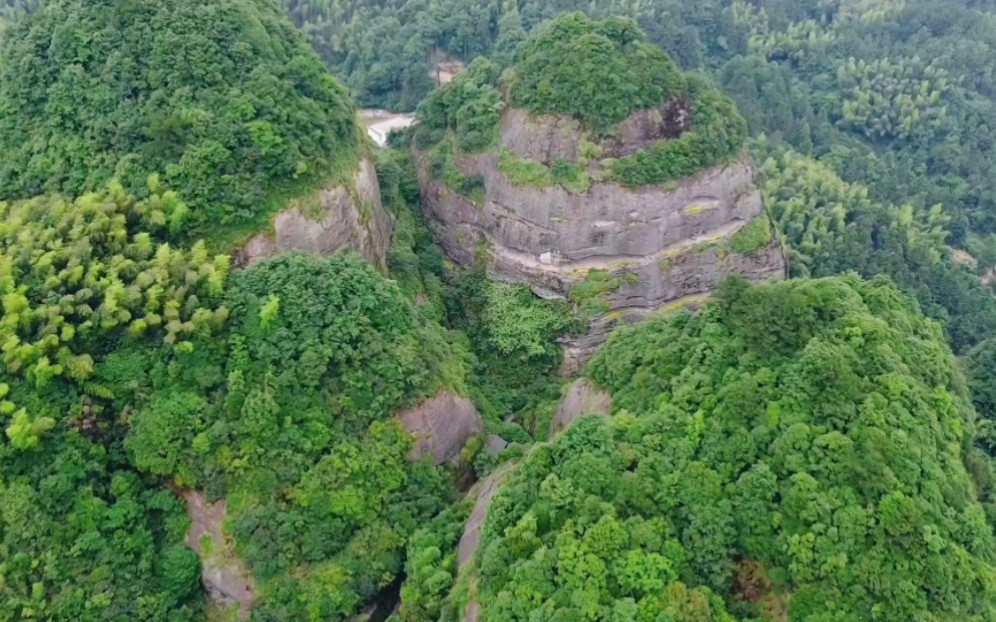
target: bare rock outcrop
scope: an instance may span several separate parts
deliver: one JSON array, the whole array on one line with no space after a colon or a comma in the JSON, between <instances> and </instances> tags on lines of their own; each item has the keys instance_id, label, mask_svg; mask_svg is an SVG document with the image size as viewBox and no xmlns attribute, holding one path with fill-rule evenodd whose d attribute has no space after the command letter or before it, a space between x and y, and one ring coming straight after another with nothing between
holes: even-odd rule
<instances>
[{"instance_id":1,"label":"bare rock outcrop","mask_svg":"<svg viewBox=\"0 0 996 622\"><path fill-rule=\"evenodd\" d=\"M585 415L598 415L607 417L611 414L612 404L611 396L607 393L594 387L587 379L582 378L577 380L571 385L557 410L551 423L550 434L552 436L567 428L575 421Z\"/></svg>"},{"instance_id":2,"label":"bare rock outcrop","mask_svg":"<svg viewBox=\"0 0 996 622\"><path fill-rule=\"evenodd\" d=\"M464 446L471 437L481 434L484 427L482 418L470 401L447 391L443 391L415 408L403 411L397 415L402 426L417 439L410 456L414 460L429 453L436 466L457 461Z\"/></svg>"},{"instance_id":3,"label":"bare rock outcrop","mask_svg":"<svg viewBox=\"0 0 996 622\"><path fill-rule=\"evenodd\" d=\"M608 180L603 169L606 160L590 159L586 172L591 182L583 190L566 188L554 182L543 186L519 184L502 172L502 154L550 167L558 160L578 162L585 152L599 151L602 157L625 155L680 134L687 122L681 109L669 104L659 110L638 111L620 125L614 135L596 144L590 142L575 119L550 116L532 117L522 109L506 108L499 127L500 146L480 154L455 156L452 163L467 179L481 180L484 198L464 196L433 175L424 154L416 152L425 218L448 255L460 265L471 266L485 258L491 275L504 281L530 284L542 297L572 299L572 290L598 272L609 285L601 295L606 312L593 319L591 333L564 340L566 374L582 365L615 325L644 318L653 311L699 302L730 274L758 281L785 277L785 263L778 237L770 234L759 246L738 252L739 246L731 243L746 226L767 217L751 161L745 157L711 167L676 182L632 188Z\"/></svg>"},{"instance_id":4,"label":"bare rock outcrop","mask_svg":"<svg viewBox=\"0 0 996 622\"><path fill-rule=\"evenodd\" d=\"M477 484L470 494L476 495L475 504L468 519L459 543L457 556L458 568L462 568L472 561L480 541L480 533L484 523L491 500L500 488L505 476L505 470L493 473Z\"/></svg>"},{"instance_id":5,"label":"bare rock outcrop","mask_svg":"<svg viewBox=\"0 0 996 622\"><path fill-rule=\"evenodd\" d=\"M349 248L363 255L369 262L382 269L386 266L386 259L393 226L393 216L383 208L378 181L373 163L367 159L362 159L351 183L322 189L310 195L294 199L289 207L275 216L271 231L256 234L236 255L235 264L241 266L250 266L262 260L295 250L318 255L329 255L343 248Z\"/></svg>"},{"instance_id":6,"label":"bare rock outcrop","mask_svg":"<svg viewBox=\"0 0 996 622\"><path fill-rule=\"evenodd\" d=\"M487 517L487 513L492 500L506 480L508 475L515 465L507 462L503 467L492 473L473 487L468 495L475 498L475 504L465 524L464 531L458 544L457 557L457 565L458 571L465 571L470 567L479 548L482 528ZM472 575L471 580L471 594L464 611L463 622L475 622L479 619L480 608L476 600L476 576Z\"/></svg>"},{"instance_id":7,"label":"bare rock outcrop","mask_svg":"<svg viewBox=\"0 0 996 622\"><path fill-rule=\"evenodd\" d=\"M187 543L202 559L202 581L210 599L215 605L223 609L237 608L239 619L247 620L256 597L251 576L235 555L222 527L226 516L226 502L223 500L209 504L201 493L187 490L183 494L192 523L187 536Z\"/></svg>"}]
</instances>

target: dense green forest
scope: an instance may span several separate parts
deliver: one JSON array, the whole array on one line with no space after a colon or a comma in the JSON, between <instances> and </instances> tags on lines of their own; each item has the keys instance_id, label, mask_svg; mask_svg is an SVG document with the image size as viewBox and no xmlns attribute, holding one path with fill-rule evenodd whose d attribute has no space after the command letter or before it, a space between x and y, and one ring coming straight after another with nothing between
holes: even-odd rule
<instances>
[{"instance_id":1,"label":"dense green forest","mask_svg":"<svg viewBox=\"0 0 996 622\"><path fill-rule=\"evenodd\" d=\"M477 59L454 80L431 93L418 107L415 148L429 150L432 174L458 193L473 197L477 185L464 177L453 163L453 156L497 147L501 112L505 106L525 109L532 115L557 115L577 121L585 135L585 151L575 161L559 158L550 167L535 161L521 160L508 150L501 151L500 170L518 184L542 187L556 183L578 194L588 189L593 161L605 168L597 176L632 187L663 183L686 177L718 163L731 160L742 152L747 128L732 102L707 81L681 71L669 57L651 44L632 20L618 18L595 20L577 12L549 22L517 49L512 64L504 70L493 60ZM602 158L602 141L613 136L620 124L636 111L656 110L674 122L671 138L618 158Z\"/></svg>"},{"instance_id":2,"label":"dense green forest","mask_svg":"<svg viewBox=\"0 0 996 622\"><path fill-rule=\"evenodd\" d=\"M181 194L189 210L170 224L175 235L205 235L223 249L225 240L259 229L291 191L352 174L360 148L351 100L270 1L97 3L69 0L52 0L7 32L0 55L0 143L6 155L0 165L0 199L21 199L48 192L77 194L98 189L115 177L132 193L142 193L150 175Z\"/></svg>"},{"instance_id":3,"label":"dense green forest","mask_svg":"<svg viewBox=\"0 0 996 622\"><path fill-rule=\"evenodd\" d=\"M924 319L914 304L884 279L866 283L853 276L755 287L730 281L704 313L659 319L616 333L590 367L591 377L612 393L617 414L610 419L587 417L552 442L535 446L490 505L475 569L462 571L452 594L441 604L442 620L458 620L469 597L480 603L482 620L679 620L693 622L744 620L991 620L995 614L996 542L989 522L996 506L965 467L975 417L962 378L936 324ZM425 537L413 540L413 559L432 563ZM438 580L422 569L425 582Z\"/></svg>"},{"instance_id":4,"label":"dense green forest","mask_svg":"<svg viewBox=\"0 0 996 622\"><path fill-rule=\"evenodd\" d=\"M984 1L868 0L811 0L622 2L617 0L534 2L525 1L461 3L459 11L447 0L412 0L392 3L340 2L289 3L290 14L332 69L343 77L363 104L412 109L433 85L425 79L434 63L449 58L469 60L490 54L498 66L472 72L472 84L495 79L503 66L513 63L518 44L551 17L565 11L582 10L596 16L619 15L634 18L650 40L686 68L714 75L747 121L751 135L768 137L754 152L759 161L790 148L794 162L820 161L820 172L833 177L868 195L861 208L848 204L835 217L839 228L850 233L831 250L822 225L813 224L804 246L800 229L785 232L793 252L793 274L827 275L851 268L867 276L884 272L917 298L927 313L945 323L957 352L963 352L986 338L996 316L988 287L980 287L965 269L951 265L952 247L968 251L973 259L969 267L981 275L996 264L996 236L991 214L996 212L988 152L990 128L996 126L992 67L996 58L996 6ZM879 234L893 227L895 208L933 232L934 244ZM480 98L476 114L454 117L467 126L474 118L488 128L488 104L499 97L474 87L469 94ZM598 76L599 66L575 71L575 93L585 92L583 76ZM481 128L472 128L467 144L478 147L491 140ZM566 168L561 185L584 188L585 180ZM599 92L611 91L612 80L591 79ZM815 243L837 258L811 257ZM454 179L454 186L473 193L472 180ZM521 179L534 182L540 172L520 169ZM441 96L438 91L421 106L427 113ZM833 185L819 184L820 194Z\"/></svg>"},{"instance_id":5,"label":"dense green forest","mask_svg":"<svg viewBox=\"0 0 996 622\"><path fill-rule=\"evenodd\" d=\"M201 583L202 558L187 546L186 492L226 502L228 551L251 575L254 622L353 621L374 602L392 622L460 622L475 605L483 621L810 622L996 622L996 304L987 274L996 264L996 189L989 149L996 126L996 6L991 0L177 0L0 0L0 502L0 622L232 621L238 616L209 599ZM493 281L482 265L458 270L444 257L422 220L414 151L430 154L431 172L466 197L481 189L452 165L453 155L494 150L503 174L523 184L586 192L589 160L539 167L496 149L500 116L507 105L570 117L596 142L633 111L677 102L691 110L689 130L604 166L610 179L631 186L675 180L749 151L771 220L783 243L791 280L760 286L729 280L699 312L662 315L615 333L582 374L613 398L611 417L585 417L551 438L551 423L570 380L558 376L561 334L584 331L602 284L595 275L569 300L542 300L525 285ZM320 258L294 252L239 269L229 256L295 194L348 180L361 156L375 159L383 203L396 221L385 273L349 251ZM413 440L395 416L444 390L470 398L485 425L450 465L412 457ZM355 121L357 105L416 111L420 125L375 151ZM464 495L475 481L500 481L469 563L460 566L457 551L475 500ZM437 69L455 60L467 68L437 89Z\"/></svg>"}]
</instances>

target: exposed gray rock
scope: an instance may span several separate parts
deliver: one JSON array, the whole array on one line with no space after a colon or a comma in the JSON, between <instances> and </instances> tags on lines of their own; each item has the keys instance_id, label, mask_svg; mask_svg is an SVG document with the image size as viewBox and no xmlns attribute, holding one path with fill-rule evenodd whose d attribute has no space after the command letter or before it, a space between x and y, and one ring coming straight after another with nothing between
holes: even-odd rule
<instances>
[{"instance_id":1,"label":"exposed gray rock","mask_svg":"<svg viewBox=\"0 0 996 622\"><path fill-rule=\"evenodd\" d=\"M462 571L472 563L480 544L481 530L486 519L490 503L505 481L510 471L515 465L507 462L503 467L491 474L472 488L468 495L475 497L475 505L465 525L464 531L459 542L457 551L458 571ZM477 622L481 610L476 600L476 581L471 581L471 595L464 612L463 622Z\"/></svg>"},{"instance_id":2,"label":"exposed gray rock","mask_svg":"<svg viewBox=\"0 0 996 622\"><path fill-rule=\"evenodd\" d=\"M598 162L590 165L593 181L586 193L573 193L558 185L541 188L516 185L499 171L500 149L509 149L519 157L549 162L559 157L574 161L582 149L582 134L575 120L547 116L532 119L523 109L506 109L500 128L501 148L477 155L459 157L454 163L466 176L483 178L486 199L476 204L431 177L420 153L416 153L425 218L449 257L465 267L486 260L492 277L508 282L526 283L546 299L570 298L572 289L594 270L606 271L616 284L604 297L609 311L593 321L591 333L565 341L565 373L578 370L616 324L640 320L653 311L698 302L728 276L739 275L755 281L785 277L785 263L778 240L773 236L769 246L745 256L729 252L729 240L752 219L766 216L753 165L745 158L709 168L678 182L633 189L598 180ZM601 149L625 154L661 139L680 134L687 120L680 107L669 106L636 113L621 124L614 137L602 141Z\"/></svg>"},{"instance_id":3,"label":"exposed gray rock","mask_svg":"<svg viewBox=\"0 0 996 622\"><path fill-rule=\"evenodd\" d=\"M571 386L559 406L551 423L550 432L551 437L570 426L573 422L585 415L591 415L610 416L612 408L611 396L607 393L594 387L587 379L582 378L575 381Z\"/></svg>"},{"instance_id":4,"label":"exposed gray rock","mask_svg":"<svg viewBox=\"0 0 996 622\"><path fill-rule=\"evenodd\" d=\"M407 431L417 438L411 453L411 459L415 460L426 454L431 454L435 465L456 462L466 442L483 431L483 419L470 401L447 391L441 391L438 395L428 400L419 406L399 413L398 420Z\"/></svg>"},{"instance_id":5,"label":"exposed gray rock","mask_svg":"<svg viewBox=\"0 0 996 622\"><path fill-rule=\"evenodd\" d=\"M492 434L487 437L485 445L485 448L488 453L492 455L498 455L508 447L509 443L499 436Z\"/></svg>"},{"instance_id":6,"label":"exposed gray rock","mask_svg":"<svg viewBox=\"0 0 996 622\"><path fill-rule=\"evenodd\" d=\"M208 503L201 493L187 490L183 494L192 523L187 536L187 543L202 559L202 580L211 601L217 606L226 610L237 606L239 619L247 620L255 598L252 578L235 555L230 542L226 539L222 528L226 515L226 502L222 500L212 504ZM205 542L210 542L209 549L205 550Z\"/></svg>"},{"instance_id":7,"label":"exposed gray rock","mask_svg":"<svg viewBox=\"0 0 996 622\"><path fill-rule=\"evenodd\" d=\"M472 598L467 604L464 615L463 622L478 622L480 613L480 609L478 603Z\"/></svg>"},{"instance_id":8,"label":"exposed gray rock","mask_svg":"<svg viewBox=\"0 0 996 622\"><path fill-rule=\"evenodd\" d=\"M458 568L462 568L473 560L480 542L480 532L487 515L488 508L493 497L498 491L505 478L506 470L501 470L493 473L476 485L470 494L476 495L476 502L466 524L458 546Z\"/></svg>"},{"instance_id":9,"label":"exposed gray rock","mask_svg":"<svg viewBox=\"0 0 996 622\"><path fill-rule=\"evenodd\" d=\"M548 115L537 118L531 116L527 110L519 108L509 108L503 115L499 131L503 146L510 149L520 157L536 160L548 164L559 158L574 162L579 158L582 134L580 122L570 117Z\"/></svg>"},{"instance_id":10,"label":"exposed gray rock","mask_svg":"<svg viewBox=\"0 0 996 622\"><path fill-rule=\"evenodd\" d=\"M236 254L235 265L250 266L260 261L289 251L296 250L318 255L329 255L343 248L349 248L365 256L368 261L380 268L384 269L393 226L393 216L383 208L376 172L370 159L362 159L352 182L352 187L339 186L323 189L314 194L293 200L289 207L275 216L272 231L257 234Z\"/></svg>"},{"instance_id":11,"label":"exposed gray rock","mask_svg":"<svg viewBox=\"0 0 996 622\"><path fill-rule=\"evenodd\" d=\"M568 336L560 340L564 348L564 359L560 370L563 375L573 375L579 372L601 344L616 327L636 323L655 313L669 313L684 310L695 310L724 279L731 275L737 275L755 282L784 278L785 265L780 244L776 239L749 257L727 251L722 238L717 242L690 246L672 256L630 267L617 290L605 295L611 311L593 320L588 335Z\"/></svg>"}]
</instances>

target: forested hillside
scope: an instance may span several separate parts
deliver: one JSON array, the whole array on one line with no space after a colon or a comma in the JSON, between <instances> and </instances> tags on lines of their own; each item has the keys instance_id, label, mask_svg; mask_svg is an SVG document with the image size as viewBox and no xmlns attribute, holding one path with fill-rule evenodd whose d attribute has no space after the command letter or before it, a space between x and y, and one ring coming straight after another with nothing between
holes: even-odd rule
<instances>
[{"instance_id":1,"label":"forested hillside","mask_svg":"<svg viewBox=\"0 0 996 622\"><path fill-rule=\"evenodd\" d=\"M189 210L173 216L170 226L174 236L208 235L210 239L261 228L292 192L349 176L354 171L360 147L351 100L269 0L96 3L74 0L52 0L7 32L0 55L0 144L6 155L0 163L0 200L21 199L47 192L79 193L96 190L115 177L132 193L143 193L150 175L181 194Z\"/></svg>"},{"instance_id":2,"label":"forested hillside","mask_svg":"<svg viewBox=\"0 0 996 622\"><path fill-rule=\"evenodd\" d=\"M452 594L442 600L440 620L459 620L468 601L477 602L481 620L674 620L727 622L734 620L990 620L996 613L996 540L992 534L993 498L965 469L975 419L963 381L936 325L925 319L890 283L850 277L752 287L731 281L704 313L655 320L615 334L591 366L590 375L611 393L617 414L610 419L585 418L553 442L536 446L492 501L474 566L463 568ZM412 558L431 563L429 544L416 540ZM426 582L440 579L421 569Z\"/></svg>"},{"instance_id":3,"label":"forested hillside","mask_svg":"<svg viewBox=\"0 0 996 622\"><path fill-rule=\"evenodd\" d=\"M4 104L0 105L0 138L7 151L0 172L0 282L3 370L0 385L0 619L70 621L227 619L229 612L209 609L200 580L202 561L185 540L191 523L181 496L195 490L209 501L226 500L230 547L209 552L200 542L207 563L226 565L233 554L251 574L256 620L341 619L354 613L401 571L407 536L451 502L456 492L446 470L409 457L413 440L393 417L442 388L465 391L466 352L438 322L426 318L397 286L355 255L317 258L294 254L234 273L227 255L216 255L195 235L208 233L214 246L266 221L271 203L302 185L323 182L340 167L353 167L361 147L352 103L286 18L271 3L254 1L97 3L53 1L10 28L0 55Z\"/></svg>"},{"instance_id":4,"label":"forested hillside","mask_svg":"<svg viewBox=\"0 0 996 622\"><path fill-rule=\"evenodd\" d=\"M0 622L266 622L538 622L996 622L996 159L996 1L985 0L0 0L0 583ZM584 267L567 296L519 279L496 279L480 237L462 268L434 240L419 182L439 179L473 216L482 210L483 177L462 174L459 158L490 159L502 181L576 198L602 182L637 193L649 183L680 193L689 177L738 164L760 215L720 244L700 230L649 259L664 268L688 248L722 261L766 247L788 263L787 281L756 286L737 279L615 332L577 378L561 376L565 334L585 332L613 294L643 277ZM338 225L310 203L334 194L361 224L373 214L351 181L362 158L393 233L385 268L347 249L327 257L277 249L266 259L241 256L245 241L275 229L274 215L288 207L334 234ZM502 122L512 109L571 135L578 157L541 163L500 148ZM418 125L376 150L357 124L356 106L417 111ZM630 116L650 109L649 136L635 151L602 154ZM473 421L445 460L424 446L453 432L458 403ZM441 395L442 410L422 412L430 433L415 435L404 418ZM718 208L694 192L679 208L683 218ZM696 284L708 267L694 263L680 278ZM576 222L584 234L613 223ZM232 581L241 601L217 587Z\"/></svg>"}]
</instances>

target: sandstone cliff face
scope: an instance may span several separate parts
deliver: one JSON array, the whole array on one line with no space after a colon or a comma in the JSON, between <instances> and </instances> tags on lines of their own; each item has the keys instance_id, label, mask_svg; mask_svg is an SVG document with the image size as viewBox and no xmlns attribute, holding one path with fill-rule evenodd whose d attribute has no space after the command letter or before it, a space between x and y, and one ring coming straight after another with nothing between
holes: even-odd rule
<instances>
[{"instance_id":1,"label":"sandstone cliff face","mask_svg":"<svg viewBox=\"0 0 996 622\"><path fill-rule=\"evenodd\" d=\"M458 461L462 449L471 437L481 434L484 428L483 420L472 403L464 398L442 390L439 394L415 408L403 411L398 414L398 420L405 429L415 437L415 444L412 448L410 458L415 461L424 455L431 455L433 464L437 466Z\"/></svg>"},{"instance_id":2,"label":"sandstone cliff face","mask_svg":"<svg viewBox=\"0 0 996 622\"><path fill-rule=\"evenodd\" d=\"M785 263L774 235L766 244L743 255L732 251L729 242L742 228L756 218L766 218L752 163L746 158L709 168L679 182L633 189L605 180L604 159L588 163L586 173L592 181L584 192L571 191L554 183L541 187L518 185L501 171L502 152L549 167L559 159L575 163L594 146L605 156L621 157L683 130L681 114L666 110L639 111L622 123L613 137L596 146L587 144L579 124L572 119L553 117L531 118L524 110L507 109L502 118L499 148L477 155L456 157L454 164L466 178L480 180L484 187L483 200L463 196L432 175L424 154L416 153L426 219L449 256L464 267L484 259L495 279L531 284L540 296L571 298L573 288L586 280L591 272L602 271L613 286L604 295L605 313L593 319L591 334L565 340L565 372L575 372L618 322L640 320L652 311L703 299L727 276L737 274L756 281L784 277Z\"/></svg>"},{"instance_id":3,"label":"sandstone cliff face","mask_svg":"<svg viewBox=\"0 0 996 622\"><path fill-rule=\"evenodd\" d=\"M383 208L376 172L370 159L362 159L352 181L352 187L339 186L323 189L311 196L295 199L287 209L276 215L272 231L258 234L247 243L236 256L235 265L248 267L263 260L293 250L319 255L331 254L343 248L349 248L361 254L375 266L384 269L393 226L393 216Z\"/></svg>"}]
</instances>

